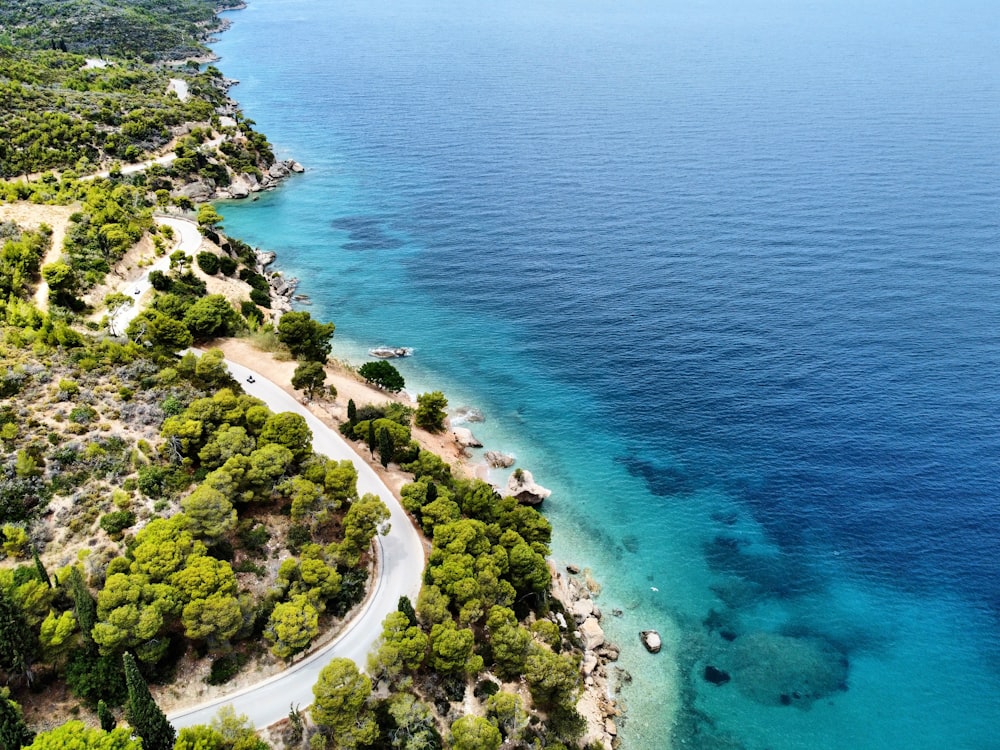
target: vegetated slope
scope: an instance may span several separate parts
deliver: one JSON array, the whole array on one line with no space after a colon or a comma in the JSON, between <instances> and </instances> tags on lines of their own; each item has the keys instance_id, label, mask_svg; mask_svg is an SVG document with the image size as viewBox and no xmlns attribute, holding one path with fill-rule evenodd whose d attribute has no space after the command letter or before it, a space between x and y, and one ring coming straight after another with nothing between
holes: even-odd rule
<instances>
[{"instance_id":1,"label":"vegetated slope","mask_svg":"<svg viewBox=\"0 0 1000 750\"><path fill-rule=\"evenodd\" d=\"M106 55L125 57L140 57L148 62L157 59L180 59L203 54L207 51L203 43L204 35L220 26L214 10L239 5L235 0L210 1L204 0L6 0L0 6L0 33L19 46L36 49L58 49L99 57Z\"/></svg>"}]
</instances>

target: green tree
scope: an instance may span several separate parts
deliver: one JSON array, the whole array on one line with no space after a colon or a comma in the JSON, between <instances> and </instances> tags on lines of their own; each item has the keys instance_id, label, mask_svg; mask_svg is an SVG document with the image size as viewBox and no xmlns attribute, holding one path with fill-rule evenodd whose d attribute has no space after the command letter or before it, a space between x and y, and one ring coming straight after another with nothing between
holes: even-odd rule
<instances>
[{"instance_id":1,"label":"green tree","mask_svg":"<svg viewBox=\"0 0 1000 750\"><path fill-rule=\"evenodd\" d=\"M79 288L79 279L71 266L61 260L46 265L41 268L42 277L48 285L54 301L58 304L67 307L72 307L75 302L75 295Z\"/></svg>"},{"instance_id":2,"label":"green tree","mask_svg":"<svg viewBox=\"0 0 1000 750\"><path fill-rule=\"evenodd\" d=\"M150 746L137 739L132 738L130 730L124 728L116 729L109 733L99 729L86 727L82 722L73 720L49 731L39 733L31 744L27 746L27 750L153 750Z\"/></svg>"},{"instance_id":3,"label":"green tree","mask_svg":"<svg viewBox=\"0 0 1000 750\"><path fill-rule=\"evenodd\" d=\"M382 704L381 709L388 721L381 721L383 733L389 743L385 746L398 750L437 750L444 745L437 730L435 718L430 708L410 692L395 692Z\"/></svg>"},{"instance_id":4,"label":"green tree","mask_svg":"<svg viewBox=\"0 0 1000 750\"><path fill-rule=\"evenodd\" d=\"M330 355L335 327L333 323L324 324L314 320L308 312L288 312L281 316L277 332L279 341L286 345L296 359L326 363Z\"/></svg>"},{"instance_id":5,"label":"green tree","mask_svg":"<svg viewBox=\"0 0 1000 750\"><path fill-rule=\"evenodd\" d=\"M174 352L184 349L192 344L193 338L188 328L180 321L175 320L157 310L146 309L130 322L126 330L126 334L131 340L141 344L162 348Z\"/></svg>"},{"instance_id":6,"label":"green tree","mask_svg":"<svg viewBox=\"0 0 1000 750\"><path fill-rule=\"evenodd\" d=\"M221 229L220 225L223 220L223 218L211 204L202 204L198 206L197 215L197 220L199 227L206 229Z\"/></svg>"},{"instance_id":7,"label":"green tree","mask_svg":"<svg viewBox=\"0 0 1000 750\"><path fill-rule=\"evenodd\" d=\"M486 712L486 718L493 722L507 739L517 739L528 723L528 716L524 709L520 696L509 692L500 691L487 698L485 706Z\"/></svg>"},{"instance_id":8,"label":"green tree","mask_svg":"<svg viewBox=\"0 0 1000 750\"><path fill-rule=\"evenodd\" d=\"M302 461L312 453L312 433L303 417L292 412L282 412L273 415L267 419L257 439L258 445L262 447L271 444L275 444L283 446L290 450L297 461Z\"/></svg>"},{"instance_id":9,"label":"green tree","mask_svg":"<svg viewBox=\"0 0 1000 750\"><path fill-rule=\"evenodd\" d=\"M359 672L353 661L343 658L334 658L322 671L313 689L315 699L312 709L312 719L324 734L333 738L337 747L350 750L360 745L370 744L377 737L378 727L369 705L372 689L370 679Z\"/></svg>"},{"instance_id":10,"label":"green tree","mask_svg":"<svg viewBox=\"0 0 1000 750\"><path fill-rule=\"evenodd\" d=\"M172 750L177 735L163 712L155 703L132 655L126 652L123 656L123 662L128 693L128 699L125 710L126 717L136 734L141 738L143 750Z\"/></svg>"},{"instance_id":11,"label":"green tree","mask_svg":"<svg viewBox=\"0 0 1000 750\"><path fill-rule=\"evenodd\" d=\"M272 644L272 651L278 658L286 659L305 649L319 632L317 611L303 593L292 597L291 601L276 605L271 615L263 636Z\"/></svg>"},{"instance_id":12,"label":"green tree","mask_svg":"<svg viewBox=\"0 0 1000 750\"><path fill-rule=\"evenodd\" d=\"M343 522L343 539L338 549L338 555L346 567L357 567L363 552L369 548L376 533L388 533L388 527L386 523L390 516L389 510L376 494L367 493L359 499L353 502L345 515Z\"/></svg>"},{"instance_id":13,"label":"green tree","mask_svg":"<svg viewBox=\"0 0 1000 750\"><path fill-rule=\"evenodd\" d=\"M556 654L546 647L533 643L529 648L524 675L535 704L546 709L559 707L568 708L575 706L577 698L582 687L578 659L568 654Z\"/></svg>"},{"instance_id":14,"label":"green tree","mask_svg":"<svg viewBox=\"0 0 1000 750\"><path fill-rule=\"evenodd\" d=\"M199 299L184 313L184 322L196 342L228 335L236 328L238 322L238 316L235 310L226 298L220 294L212 294Z\"/></svg>"},{"instance_id":15,"label":"green tree","mask_svg":"<svg viewBox=\"0 0 1000 750\"><path fill-rule=\"evenodd\" d=\"M364 363L358 370L359 375L371 384L393 393L400 391L405 387L404 378L394 366L385 360Z\"/></svg>"},{"instance_id":16,"label":"green tree","mask_svg":"<svg viewBox=\"0 0 1000 750\"><path fill-rule=\"evenodd\" d=\"M430 667L437 672L453 675L474 676L483 670L483 658L475 653L475 637L471 629L459 629L451 619L443 622L433 625L430 634Z\"/></svg>"},{"instance_id":17,"label":"green tree","mask_svg":"<svg viewBox=\"0 0 1000 750\"><path fill-rule=\"evenodd\" d=\"M441 391L435 391L430 393L421 394L417 396L418 406L414 417L416 425L430 432L441 432L444 428L444 422L447 416L445 410L449 402Z\"/></svg>"},{"instance_id":18,"label":"green tree","mask_svg":"<svg viewBox=\"0 0 1000 750\"><path fill-rule=\"evenodd\" d=\"M61 662L75 643L78 626L77 620L74 616L72 611L66 611L58 615L52 610L41 623L39 638L42 646L44 658L51 663Z\"/></svg>"},{"instance_id":19,"label":"green tree","mask_svg":"<svg viewBox=\"0 0 1000 750\"><path fill-rule=\"evenodd\" d=\"M292 376L291 383L294 389L303 391L310 399L314 398L316 392L322 390L326 380L326 372L322 363L317 361L303 361L298 364Z\"/></svg>"},{"instance_id":20,"label":"green tree","mask_svg":"<svg viewBox=\"0 0 1000 750\"><path fill-rule=\"evenodd\" d=\"M9 689L5 687L0 690L0 747L4 750L16 750L31 743L34 735L25 722L21 707L10 698Z\"/></svg>"},{"instance_id":21,"label":"green tree","mask_svg":"<svg viewBox=\"0 0 1000 750\"><path fill-rule=\"evenodd\" d=\"M529 646L532 642L531 634L519 624L513 611L506 607L494 606L487 617L487 627L494 664L494 669L497 675L505 679L516 679L524 670Z\"/></svg>"},{"instance_id":22,"label":"green tree","mask_svg":"<svg viewBox=\"0 0 1000 750\"><path fill-rule=\"evenodd\" d=\"M357 420L357 409L354 400L349 398L347 406L347 415L349 423L352 427L356 424Z\"/></svg>"},{"instance_id":23,"label":"green tree","mask_svg":"<svg viewBox=\"0 0 1000 750\"><path fill-rule=\"evenodd\" d=\"M75 566L70 569L66 581L67 587L73 600L75 614L85 641L92 644L91 631L97 621L97 603L86 586L79 567Z\"/></svg>"},{"instance_id":24,"label":"green tree","mask_svg":"<svg viewBox=\"0 0 1000 750\"><path fill-rule=\"evenodd\" d=\"M380 460L382 466L387 468L393 459L395 446L391 429L384 427L378 431L378 437Z\"/></svg>"},{"instance_id":25,"label":"green tree","mask_svg":"<svg viewBox=\"0 0 1000 750\"><path fill-rule=\"evenodd\" d=\"M457 719L451 726L451 732L450 747L454 750L498 750L502 742L502 738L498 729L485 718L469 715Z\"/></svg>"},{"instance_id":26,"label":"green tree","mask_svg":"<svg viewBox=\"0 0 1000 750\"><path fill-rule=\"evenodd\" d=\"M32 677L32 666L38 650L38 641L34 632L30 627L21 608L4 589L0 588L0 666L11 675L26 678L30 684Z\"/></svg>"},{"instance_id":27,"label":"green tree","mask_svg":"<svg viewBox=\"0 0 1000 750\"><path fill-rule=\"evenodd\" d=\"M111 710L103 699L98 701L97 710L98 717L101 729L107 732L113 731L117 726L117 720Z\"/></svg>"},{"instance_id":28,"label":"green tree","mask_svg":"<svg viewBox=\"0 0 1000 750\"><path fill-rule=\"evenodd\" d=\"M370 654L368 666L371 674L376 677L396 681L403 673L416 671L422 665L427 653L428 638L418 626L410 624L406 614L398 610L388 614L383 622L382 636L375 651Z\"/></svg>"},{"instance_id":29,"label":"green tree","mask_svg":"<svg viewBox=\"0 0 1000 750\"><path fill-rule=\"evenodd\" d=\"M190 522L190 530L195 536L209 540L217 540L229 533L236 526L237 514L232 504L225 495L207 484L201 484L189 495L181 501L181 507Z\"/></svg>"}]
</instances>

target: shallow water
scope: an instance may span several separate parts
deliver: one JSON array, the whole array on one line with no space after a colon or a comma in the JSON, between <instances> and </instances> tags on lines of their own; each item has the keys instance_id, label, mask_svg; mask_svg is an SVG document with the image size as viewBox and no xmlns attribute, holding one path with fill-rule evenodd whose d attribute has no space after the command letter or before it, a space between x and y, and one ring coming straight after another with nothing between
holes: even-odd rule
<instances>
[{"instance_id":1,"label":"shallow water","mask_svg":"<svg viewBox=\"0 0 1000 750\"><path fill-rule=\"evenodd\" d=\"M626 612L603 623L624 648L621 664L636 680L623 694L630 713L622 734L626 750L661 750L670 734L680 748L991 748L1000 714L1000 549L1000 424L1000 227L997 11L991 3L697 2L683 6L649 2L470 3L255 0L216 45L222 72L241 81L233 93L283 156L301 161L309 171L256 202L221 206L227 231L279 253L279 267L300 278L314 315L337 322L335 355L360 363L374 345L413 346L415 356L398 364L413 392L444 387L453 405L473 404L488 415L474 430L490 447L511 451L553 494L545 509L556 526L556 558L590 565L604 585L600 606ZM636 633L650 626L664 633L669 648L655 658L642 651ZM702 678L707 664L729 671L732 680L717 687Z\"/></svg>"}]
</instances>

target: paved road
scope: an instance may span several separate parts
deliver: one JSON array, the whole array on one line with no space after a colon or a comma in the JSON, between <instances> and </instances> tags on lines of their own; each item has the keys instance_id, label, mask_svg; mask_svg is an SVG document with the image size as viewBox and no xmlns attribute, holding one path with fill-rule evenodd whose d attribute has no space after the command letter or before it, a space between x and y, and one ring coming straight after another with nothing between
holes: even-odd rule
<instances>
[{"instance_id":1,"label":"paved road","mask_svg":"<svg viewBox=\"0 0 1000 750\"><path fill-rule=\"evenodd\" d=\"M170 263L169 255L179 249L190 255L194 255L200 245L202 237L195 222L187 219L171 217L157 217L157 223L173 228L176 245L171 251L146 268L138 279L126 285L123 292L133 300L132 305L126 306L110 317L108 322L109 332L115 336L123 335L128 325L143 310L140 301L143 296L151 287L149 280L150 271L158 270L165 273L169 271Z\"/></svg>"},{"instance_id":2,"label":"paved road","mask_svg":"<svg viewBox=\"0 0 1000 750\"><path fill-rule=\"evenodd\" d=\"M313 446L317 452L338 460L351 459L358 469L358 490L360 494L371 492L379 495L391 512L390 533L377 539L380 562L375 588L364 609L335 640L278 675L219 699L172 714L168 719L178 728L210 722L220 707L231 704L237 714L246 714L257 728L263 728L287 716L291 705L308 706L313 702L312 688L321 670L332 657L348 657L364 669L369 651L381 632L381 624L387 614L396 609L399 597L405 595L415 602L420 587L424 564L424 552L420 537L396 499L370 466L359 458L338 434L328 428L291 396L271 381L243 366L227 361L230 371L250 394L264 400L274 412L292 411L305 417L314 437ZM256 382L246 382L251 374Z\"/></svg>"}]
</instances>

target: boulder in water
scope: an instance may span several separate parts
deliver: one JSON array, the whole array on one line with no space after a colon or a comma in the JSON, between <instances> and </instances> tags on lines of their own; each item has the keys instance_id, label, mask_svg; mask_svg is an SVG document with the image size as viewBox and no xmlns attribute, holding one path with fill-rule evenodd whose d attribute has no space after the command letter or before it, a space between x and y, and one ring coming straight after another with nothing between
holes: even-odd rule
<instances>
[{"instance_id":1,"label":"boulder in water","mask_svg":"<svg viewBox=\"0 0 1000 750\"><path fill-rule=\"evenodd\" d=\"M515 463L515 459L512 455L493 450L489 450L484 453L484 459L491 468L508 468Z\"/></svg>"},{"instance_id":2,"label":"boulder in water","mask_svg":"<svg viewBox=\"0 0 1000 750\"><path fill-rule=\"evenodd\" d=\"M654 654L660 652L662 645L662 641L659 633L655 630L645 630L640 633L641 640L644 646L649 652Z\"/></svg>"}]
</instances>

